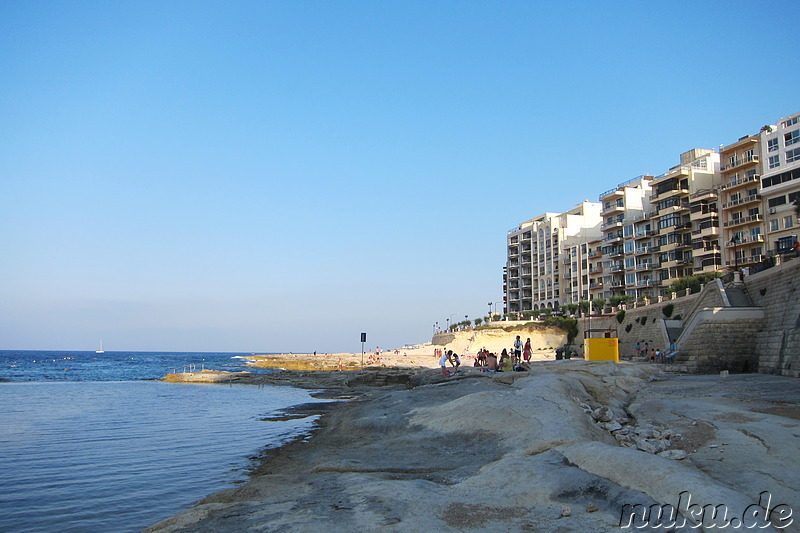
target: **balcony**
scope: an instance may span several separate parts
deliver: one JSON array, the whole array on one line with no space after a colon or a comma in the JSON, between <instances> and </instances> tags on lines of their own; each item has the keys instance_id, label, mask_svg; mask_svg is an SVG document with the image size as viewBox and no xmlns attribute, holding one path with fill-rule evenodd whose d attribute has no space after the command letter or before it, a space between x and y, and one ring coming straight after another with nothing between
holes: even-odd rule
<instances>
[{"instance_id":1,"label":"balcony","mask_svg":"<svg viewBox=\"0 0 800 533\"><path fill-rule=\"evenodd\" d=\"M765 255L754 255L752 256L748 256L742 257L737 260L739 266L751 264L759 263L765 259ZM726 261L726 265L731 266L735 266L736 262L734 261Z\"/></svg>"},{"instance_id":2,"label":"balcony","mask_svg":"<svg viewBox=\"0 0 800 533\"><path fill-rule=\"evenodd\" d=\"M690 209L690 204L687 202L681 202L674 205L661 208L657 210L655 214L658 216L662 216L667 215L673 213L687 211Z\"/></svg>"},{"instance_id":3,"label":"balcony","mask_svg":"<svg viewBox=\"0 0 800 533\"><path fill-rule=\"evenodd\" d=\"M723 227L727 228L750 223L755 222L759 222L763 221L763 215L759 213L757 214L751 215L744 217L735 218L729 221L724 222Z\"/></svg>"},{"instance_id":4,"label":"balcony","mask_svg":"<svg viewBox=\"0 0 800 533\"><path fill-rule=\"evenodd\" d=\"M653 265L652 262L645 262L637 264L636 265L636 270L639 271L649 271L653 269Z\"/></svg>"},{"instance_id":5,"label":"balcony","mask_svg":"<svg viewBox=\"0 0 800 533\"><path fill-rule=\"evenodd\" d=\"M719 235L719 226L706 226L696 230L692 231L692 235L696 237L706 237L715 236Z\"/></svg>"},{"instance_id":6,"label":"balcony","mask_svg":"<svg viewBox=\"0 0 800 533\"><path fill-rule=\"evenodd\" d=\"M601 215L603 216L616 213L623 213L625 209L623 201L618 201L603 207L601 211Z\"/></svg>"},{"instance_id":7,"label":"balcony","mask_svg":"<svg viewBox=\"0 0 800 533\"><path fill-rule=\"evenodd\" d=\"M761 176L757 174L737 179L721 186L719 190L724 190L731 189L748 184L755 183L759 183Z\"/></svg>"},{"instance_id":8,"label":"balcony","mask_svg":"<svg viewBox=\"0 0 800 533\"><path fill-rule=\"evenodd\" d=\"M754 154L750 155L735 159L735 160L724 165L720 165L720 171L723 172L743 165L748 163L759 162L759 156Z\"/></svg>"},{"instance_id":9,"label":"balcony","mask_svg":"<svg viewBox=\"0 0 800 533\"><path fill-rule=\"evenodd\" d=\"M717 192L713 189L704 189L696 192L690 195L690 200L695 201L706 199L712 199L717 197Z\"/></svg>"},{"instance_id":10,"label":"balcony","mask_svg":"<svg viewBox=\"0 0 800 533\"><path fill-rule=\"evenodd\" d=\"M610 267L610 272L619 272L624 271L625 268L623 264L612 264Z\"/></svg>"},{"instance_id":11,"label":"balcony","mask_svg":"<svg viewBox=\"0 0 800 533\"><path fill-rule=\"evenodd\" d=\"M640 247L642 248L637 248L634 250L634 254L637 255L643 255L652 253L652 249L649 247Z\"/></svg>"},{"instance_id":12,"label":"balcony","mask_svg":"<svg viewBox=\"0 0 800 533\"><path fill-rule=\"evenodd\" d=\"M765 240L765 235L759 234L757 235L752 235L741 237L734 245L731 240L724 243L727 248L732 248L744 245L758 243L764 243L766 239Z\"/></svg>"},{"instance_id":13,"label":"balcony","mask_svg":"<svg viewBox=\"0 0 800 533\"><path fill-rule=\"evenodd\" d=\"M613 220L612 221L601 224L601 230L604 230L610 228L617 227L621 227L623 223L623 220Z\"/></svg>"},{"instance_id":14,"label":"balcony","mask_svg":"<svg viewBox=\"0 0 800 533\"><path fill-rule=\"evenodd\" d=\"M659 193L654 193L649 197L652 204L657 201L675 196L685 196L689 194L689 190L685 188L674 188L672 189L665 190Z\"/></svg>"},{"instance_id":15,"label":"balcony","mask_svg":"<svg viewBox=\"0 0 800 533\"><path fill-rule=\"evenodd\" d=\"M738 198L722 204L722 208L725 209L744 204L761 201L761 194L753 194L747 196Z\"/></svg>"}]
</instances>

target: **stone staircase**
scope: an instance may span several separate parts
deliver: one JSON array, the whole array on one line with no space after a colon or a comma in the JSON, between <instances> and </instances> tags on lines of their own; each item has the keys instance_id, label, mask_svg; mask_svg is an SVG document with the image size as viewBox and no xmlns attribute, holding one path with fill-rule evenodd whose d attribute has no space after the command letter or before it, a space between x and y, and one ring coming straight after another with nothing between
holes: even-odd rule
<instances>
[{"instance_id":1,"label":"stone staircase","mask_svg":"<svg viewBox=\"0 0 800 533\"><path fill-rule=\"evenodd\" d=\"M670 343L674 343L678 351L673 367L677 371L702 372L715 372L721 370L728 370L736 372L753 371L757 368L757 358L755 354L755 336L762 327L764 315L763 309L754 305L744 285L740 283L732 283L725 286L719 280L708 284L690 313L681 322L671 321L665 323L666 334Z\"/></svg>"}]
</instances>

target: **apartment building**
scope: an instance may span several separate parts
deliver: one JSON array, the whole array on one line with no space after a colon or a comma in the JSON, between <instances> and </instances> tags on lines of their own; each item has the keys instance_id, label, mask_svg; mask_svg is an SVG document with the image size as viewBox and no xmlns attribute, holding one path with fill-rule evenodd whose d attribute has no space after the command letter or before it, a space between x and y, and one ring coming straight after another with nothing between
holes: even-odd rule
<instances>
[{"instance_id":1,"label":"apartment building","mask_svg":"<svg viewBox=\"0 0 800 533\"><path fill-rule=\"evenodd\" d=\"M574 269L572 264L570 250L580 244L600 237L600 204L586 201L563 213L546 213L522 223L507 234L507 260L504 293L505 307L509 313L539 310L545 308L557 309L563 303L571 301L573 290L572 281L578 279L577 291L581 292L584 282L588 291L588 263L577 257ZM564 257L570 257L570 264L564 263ZM567 279L561 279L566 273Z\"/></svg>"},{"instance_id":2,"label":"apartment building","mask_svg":"<svg viewBox=\"0 0 800 533\"><path fill-rule=\"evenodd\" d=\"M798 238L800 219L800 113L795 113L761 129L760 133L745 136L718 150L694 149L681 154L679 164L660 176L639 176L599 195L600 204L582 203L570 212L559 214L547 213L524 223L508 234L508 259L504 281L504 291L508 312L534 310L569 303L624 294L638 299L661 295L679 278L690 275L756 266L769 256L790 253Z\"/></svg>"},{"instance_id":3,"label":"apartment building","mask_svg":"<svg viewBox=\"0 0 800 533\"><path fill-rule=\"evenodd\" d=\"M784 254L789 253L798 238L798 206L800 206L800 112L778 120L777 125L763 128L760 135L761 145L761 155L764 162L761 180L761 193L766 211L766 247L771 253Z\"/></svg>"},{"instance_id":4,"label":"apartment building","mask_svg":"<svg viewBox=\"0 0 800 533\"><path fill-rule=\"evenodd\" d=\"M654 178L650 184L653 194L649 197L654 209L651 220L653 234L653 263L655 267L653 281L658 281L660 289L665 289L680 278L704 269L703 261L709 256L703 253L698 254L699 264L695 260L693 250L693 227L703 221L707 223L714 217L700 209L692 213L692 202L710 204L716 201L713 191L719 184L719 154L712 150L694 149L680 155L680 165L673 167L667 172Z\"/></svg>"},{"instance_id":5,"label":"apartment building","mask_svg":"<svg viewBox=\"0 0 800 533\"><path fill-rule=\"evenodd\" d=\"M719 188L719 202L722 230L707 224L694 228L698 238L718 239L723 251L723 264L725 268L736 268L749 267L761 262L763 258L765 237L762 198L760 191L762 169L761 144L761 135L745 135L734 143L720 148L720 166L721 184Z\"/></svg>"},{"instance_id":6,"label":"apartment building","mask_svg":"<svg viewBox=\"0 0 800 533\"><path fill-rule=\"evenodd\" d=\"M601 213L603 220L601 227L603 237L600 248L602 255L600 283L603 291L595 291L592 297L609 299L613 296L629 295L635 298L646 296L652 296L655 283L653 276L654 268L652 257L652 231L650 217L653 208L649 201L653 176L643 175L621 183L615 188L600 194L599 199L603 207Z\"/></svg>"}]
</instances>

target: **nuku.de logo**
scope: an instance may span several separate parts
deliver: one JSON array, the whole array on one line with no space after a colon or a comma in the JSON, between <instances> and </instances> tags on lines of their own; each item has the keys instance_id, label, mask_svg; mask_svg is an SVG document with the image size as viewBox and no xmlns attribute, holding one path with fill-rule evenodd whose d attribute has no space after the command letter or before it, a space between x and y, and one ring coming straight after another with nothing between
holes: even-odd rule
<instances>
[{"instance_id":1,"label":"nuku.de logo","mask_svg":"<svg viewBox=\"0 0 800 533\"><path fill-rule=\"evenodd\" d=\"M702 506L691 502L692 497L689 491L682 491L679 495L677 508L669 504L662 505L656 504L648 506L640 504L627 504L623 505L620 517L619 527L625 529L663 528L668 529L688 527L699 528L763 529L771 526L776 529L784 529L793 523L791 506L784 504L772 505L772 494L766 490L759 494L759 502L749 506L738 516L731 513L725 504L714 505L708 504Z\"/></svg>"}]
</instances>

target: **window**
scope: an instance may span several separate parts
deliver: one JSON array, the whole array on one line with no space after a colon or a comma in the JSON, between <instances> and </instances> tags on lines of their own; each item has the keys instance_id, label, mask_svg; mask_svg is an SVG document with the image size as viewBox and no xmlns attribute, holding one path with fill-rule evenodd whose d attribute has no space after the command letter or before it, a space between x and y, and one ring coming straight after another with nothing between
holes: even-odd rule
<instances>
[{"instance_id":1,"label":"window","mask_svg":"<svg viewBox=\"0 0 800 533\"><path fill-rule=\"evenodd\" d=\"M796 148L798 149L791 150L786 152L786 162L789 163L796 161L800 161L800 148Z\"/></svg>"},{"instance_id":2,"label":"window","mask_svg":"<svg viewBox=\"0 0 800 533\"><path fill-rule=\"evenodd\" d=\"M789 146L794 144L800 142L800 128L784 134L784 142L785 146Z\"/></svg>"},{"instance_id":3,"label":"window","mask_svg":"<svg viewBox=\"0 0 800 533\"><path fill-rule=\"evenodd\" d=\"M779 205L783 205L786 204L786 195L782 195L777 197L769 199L768 202L768 206L771 207L775 207Z\"/></svg>"},{"instance_id":4,"label":"window","mask_svg":"<svg viewBox=\"0 0 800 533\"><path fill-rule=\"evenodd\" d=\"M751 240L756 241L758 240L761 234L761 228L759 227L754 227L756 228L751 228L750 232L750 236Z\"/></svg>"},{"instance_id":5,"label":"window","mask_svg":"<svg viewBox=\"0 0 800 533\"><path fill-rule=\"evenodd\" d=\"M798 123L798 121L800 118L800 116L796 116L780 124L785 128L791 126Z\"/></svg>"},{"instance_id":6,"label":"window","mask_svg":"<svg viewBox=\"0 0 800 533\"><path fill-rule=\"evenodd\" d=\"M779 229L779 223L778 219L772 219L768 222L770 222L770 231L778 231Z\"/></svg>"},{"instance_id":7,"label":"window","mask_svg":"<svg viewBox=\"0 0 800 533\"><path fill-rule=\"evenodd\" d=\"M777 156L770 156L768 160L768 165L770 169L779 167L780 163L779 156L775 155Z\"/></svg>"},{"instance_id":8,"label":"window","mask_svg":"<svg viewBox=\"0 0 800 533\"><path fill-rule=\"evenodd\" d=\"M776 245L777 251L779 254L783 254L792 252L792 248L797 238L795 234L790 236L784 237L777 240Z\"/></svg>"},{"instance_id":9,"label":"window","mask_svg":"<svg viewBox=\"0 0 800 533\"><path fill-rule=\"evenodd\" d=\"M767 142L768 148L768 152L777 152L779 148L778 141L777 137L772 139L769 139Z\"/></svg>"},{"instance_id":10,"label":"window","mask_svg":"<svg viewBox=\"0 0 800 533\"><path fill-rule=\"evenodd\" d=\"M792 228L793 226L793 218L790 214L789 216L784 217L784 227L785 229Z\"/></svg>"},{"instance_id":11,"label":"window","mask_svg":"<svg viewBox=\"0 0 800 533\"><path fill-rule=\"evenodd\" d=\"M633 258L626 258L625 261L625 267L626 269L630 269L635 268L635 259Z\"/></svg>"}]
</instances>

